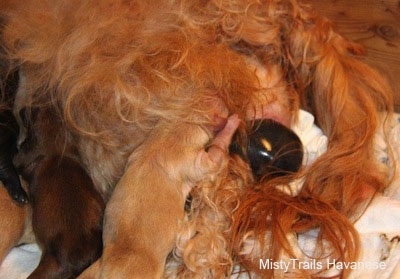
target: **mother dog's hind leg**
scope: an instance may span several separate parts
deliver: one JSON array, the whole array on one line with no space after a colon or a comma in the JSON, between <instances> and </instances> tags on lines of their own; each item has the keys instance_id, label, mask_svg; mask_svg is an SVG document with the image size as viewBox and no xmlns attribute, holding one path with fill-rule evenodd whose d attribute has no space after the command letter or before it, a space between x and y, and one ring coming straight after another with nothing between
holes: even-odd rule
<instances>
[{"instance_id":1,"label":"mother dog's hind leg","mask_svg":"<svg viewBox=\"0 0 400 279\"><path fill-rule=\"evenodd\" d=\"M104 231L103 235L104 245L103 255L100 260L82 274L80 278L162 278L166 258L174 246L176 234L184 217L184 205L186 196L192 187L200 180L209 179L218 172L225 160L229 144L233 134L238 126L239 120L235 115L228 119L226 126L216 135L206 153L205 146L210 143L210 134L197 125L180 124L172 127L168 125L156 127L151 135L142 146L132 154L127 169L115 189L106 209Z\"/></svg>"}]
</instances>

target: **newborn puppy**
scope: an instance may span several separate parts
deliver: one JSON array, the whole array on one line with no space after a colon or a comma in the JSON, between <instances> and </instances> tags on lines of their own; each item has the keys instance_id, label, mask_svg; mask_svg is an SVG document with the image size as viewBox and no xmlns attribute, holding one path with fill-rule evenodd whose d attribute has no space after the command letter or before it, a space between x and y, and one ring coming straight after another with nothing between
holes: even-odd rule
<instances>
[{"instance_id":1,"label":"newborn puppy","mask_svg":"<svg viewBox=\"0 0 400 279\"><path fill-rule=\"evenodd\" d=\"M116 186L112 196L107 204L104 226L104 250L101 259L85 271L79 278L83 279L102 278L130 278L162 278L165 263L168 255L174 247L177 233L181 228L184 217L184 210L185 200L191 189L201 180L214 180L220 169L226 165L228 147L234 133L238 126L240 121L236 114L227 118L226 125L212 138L202 127L185 123L175 124L159 123L155 128L145 143L132 154L127 165L126 171ZM176 134L185 136L185 144L176 144ZM130 218L126 220L126 207L129 211ZM164 148L164 152L160 153L160 145ZM209 143L209 149L203 149Z\"/></svg>"},{"instance_id":2,"label":"newborn puppy","mask_svg":"<svg viewBox=\"0 0 400 279\"><path fill-rule=\"evenodd\" d=\"M102 197L96 190L91 179L81 165L77 156L60 129L62 125L51 111L46 108L33 112L33 123L28 123L27 136L21 147L16 159L24 178L30 183L30 190L32 209L32 226L38 242L43 250L42 257L38 267L28 278L52 278L56 279L69 278L76 278L81 272L101 255L102 247L102 220L105 204Z\"/></svg>"},{"instance_id":3,"label":"newborn puppy","mask_svg":"<svg viewBox=\"0 0 400 279\"><path fill-rule=\"evenodd\" d=\"M68 157L49 156L38 163L31 181L31 189L33 214L32 218L33 226L37 239L43 250L43 255L39 265L29 278L55 278L76 278L82 270L86 268L100 256L102 248L101 226L104 203L101 196L94 188L91 180L76 160Z\"/></svg>"},{"instance_id":4,"label":"newborn puppy","mask_svg":"<svg viewBox=\"0 0 400 279\"><path fill-rule=\"evenodd\" d=\"M240 155L243 159L249 163L253 174L257 180L276 177L296 172L300 169L303 157L303 146L298 136L290 129L274 120L268 119L258 120L251 123L251 130L245 135L236 134L234 139L230 146L230 152Z\"/></svg>"},{"instance_id":5,"label":"newborn puppy","mask_svg":"<svg viewBox=\"0 0 400 279\"><path fill-rule=\"evenodd\" d=\"M6 72L2 62L0 60L0 76L2 93L1 98L2 96L0 107L0 180L12 198L19 203L27 203L28 199L27 195L21 185L21 182L12 162L13 158L17 151L16 145L18 132L18 126L16 122L11 109L17 88L18 84L18 73L14 72L9 75Z\"/></svg>"}]
</instances>

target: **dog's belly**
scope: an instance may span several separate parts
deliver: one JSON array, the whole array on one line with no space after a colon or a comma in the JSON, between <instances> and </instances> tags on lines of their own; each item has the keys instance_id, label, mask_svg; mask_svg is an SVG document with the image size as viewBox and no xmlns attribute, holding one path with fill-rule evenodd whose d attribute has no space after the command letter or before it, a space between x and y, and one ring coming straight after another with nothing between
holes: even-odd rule
<instances>
[{"instance_id":1,"label":"dog's belly","mask_svg":"<svg viewBox=\"0 0 400 279\"><path fill-rule=\"evenodd\" d=\"M109 139L106 145L86 137L80 137L79 143L79 147L82 159L97 187L101 192L107 196L111 191L125 171L127 161L129 156L146 140L152 129L146 130L132 124L128 124L112 135ZM274 65L267 69L258 65L254 76L259 80L261 88L258 93L253 96L254 100L250 104L247 109L246 118L250 120L255 119L272 119L288 127L291 126L293 119L292 108L288 103L288 88L280 73L280 69ZM180 112L169 110L169 118L179 117ZM205 117L200 112L198 116L194 111L191 117L195 119ZM150 117L148 122L154 121L154 125L147 125L150 127L155 125L160 120L155 118ZM232 111L228 112L224 111L222 117L227 117ZM254 71L252 64L247 65L250 71ZM220 125L221 119L217 119L216 126ZM209 103L208 96L206 96L204 102ZM196 105L192 109L196 111ZM179 141L179 135L177 135L177 141ZM195 125L197 121L192 121Z\"/></svg>"},{"instance_id":2,"label":"dog's belly","mask_svg":"<svg viewBox=\"0 0 400 279\"><path fill-rule=\"evenodd\" d=\"M84 138L80 138L78 145L82 160L97 189L102 193L104 197L108 198L116 184L125 171L126 165L128 158L135 148L142 142L146 135L146 133L141 133L133 132L131 135L128 130L125 137L117 138L114 139L115 146L119 148L110 148L90 139ZM130 141L126 141L126 138L133 139Z\"/></svg>"},{"instance_id":3,"label":"dog's belly","mask_svg":"<svg viewBox=\"0 0 400 279\"><path fill-rule=\"evenodd\" d=\"M127 158L147 137L149 131L159 119L177 120L198 125L213 124L213 119L207 116L209 109L204 103L211 98L220 98L227 106L229 114L238 113L241 119L250 118L272 118L290 127L292 108L288 95L292 94L287 86L279 64L267 65L268 69L254 71L259 65L244 54L236 52L228 42L220 42L211 32L203 32L198 36L198 26L191 27L190 17L202 17L195 8L185 7L187 16L180 18L182 7L174 2L161 2L156 5L170 6L171 17L166 17L163 9L153 7L154 3L146 1L138 1L137 8L124 1L98 3L89 1L88 5L93 5L93 14L98 13L103 21L119 31L114 33L100 26L80 10L71 15L67 5L64 17L59 16L65 7L61 5L60 9L42 9L38 14L45 10L51 20L43 26L34 26L40 31L49 33L36 39L34 31L21 38L16 34L11 34L12 40L27 40L34 36L34 45L23 44L27 54L30 48L35 48L35 53L47 53L50 46L53 56L49 55L24 65L30 73L28 80L33 92L26 92L27 98L35 98L34 90L40 90L43 84L51 84L57 92L47 96L38 96L44 99L48 97L57 100L63 115L71 116L64 121L72 126L71 132L75 138L82 161L98 189L106 196L124 172ZM64 29L51 28L64 25L58 20L71 17L70 27ZM21 14L15 23L24 22L25 15ZM135 14L143 13L142 20L136 20ZM26 16L35 18L35 10ZM56 35L59 40L46 40Z\"/></svg>"}]
</instances>

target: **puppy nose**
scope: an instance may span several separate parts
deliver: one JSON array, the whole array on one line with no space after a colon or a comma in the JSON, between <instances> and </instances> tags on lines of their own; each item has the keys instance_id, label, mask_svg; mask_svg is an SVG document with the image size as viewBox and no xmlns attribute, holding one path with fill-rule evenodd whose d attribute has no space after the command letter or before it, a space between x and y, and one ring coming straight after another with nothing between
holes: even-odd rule
<instances>
[{"instance_id":1,"label":"puppy nose","mask_svg":"<svg viewBox=\"0 0 400 279\"><path fill-rule=\"evenodd\" d=\"M298 136L290 129L276 121L269 119L262 119L247 123L250 128L245 135L236 134L230 146L230 152L237 154L247 161L255 178L258 180L277 177L296 172L300 169L303 158L303 146Z\"/></svg>"}]
</instances>

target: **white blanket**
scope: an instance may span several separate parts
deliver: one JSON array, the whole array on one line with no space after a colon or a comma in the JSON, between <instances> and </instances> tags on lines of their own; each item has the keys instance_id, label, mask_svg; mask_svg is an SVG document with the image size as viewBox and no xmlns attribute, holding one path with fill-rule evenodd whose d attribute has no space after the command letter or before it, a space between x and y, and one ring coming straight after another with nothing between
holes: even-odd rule
<instances>
[{"instance_id":1,"label":"white blanket","mask_svg":"<svg viewBox=\"0 0 400 279\"><path fill-rule=\"evenodd\" d=\"M353 266L351 277L362 279L393 279L400 278L400 161L400 115L396 114L391 123L389 140L392 144L394 159L399 163L395 168L387 153L387 147L384 143L382 133L378 132L376 136L376 154L381 163L392 169L395 174L394 180L383 196L377 196L372 202L361 218L357 221L355 225L360 234L362 243L362 251L360 259L357 262L357 267ZM0 266L0 279L25 279L35 268L39 263L41 252L36 244L26 244L13 249ZM299 122L294 129L301 139L306 149L305 163L309 164L326 150L327 143L327 139L315 125L313 116L303 111L300 111L299 118ZM301 240L305 246L313 238L312 233Z\"/></svg>"}]
</instances>

